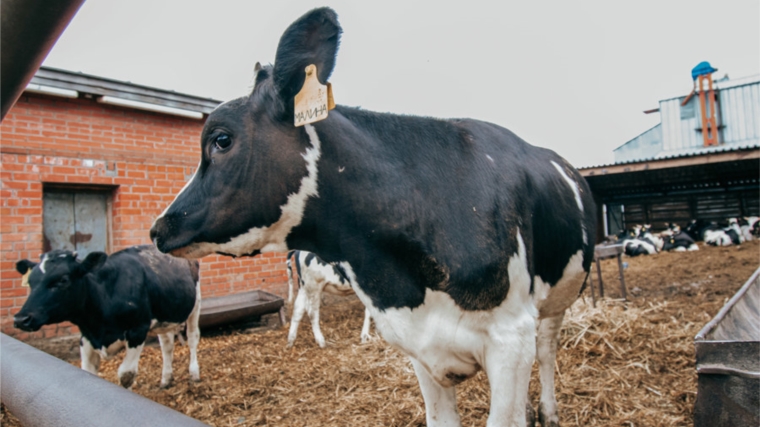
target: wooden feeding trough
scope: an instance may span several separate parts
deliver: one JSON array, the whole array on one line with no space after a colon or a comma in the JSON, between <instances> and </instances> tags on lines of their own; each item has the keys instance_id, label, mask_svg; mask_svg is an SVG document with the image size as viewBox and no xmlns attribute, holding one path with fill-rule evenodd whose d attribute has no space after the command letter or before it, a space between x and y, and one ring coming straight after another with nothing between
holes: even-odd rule
<instances>
[{"instance_id":1,"label":"wooden feeding trough","mask_svg":"<svg viewBox=\"0 0 760 427\"><path fill-rule=\"evenodd\" d=\"M199 323L201 328L213 327L240 322L249 318L258 317L267 314L279 312L280 325L285 325L284 301L282 297L263 291L255 290L252 291L217 297L206 298L202 299Z\"/></svg>"},{"instance_id":2,"label":"wooden feeding trough","mask_svg":"<svg viewBox=\"0 0 760 427\"><path fill-rule=\"evenodd\" d=\"M720 311L695 337L696 357L696 365L698 376L698 390L694 413L695 427L742 426L760 426L760 267L750 278L734 296L728 301Z\"/></svg>"}]
</instances>

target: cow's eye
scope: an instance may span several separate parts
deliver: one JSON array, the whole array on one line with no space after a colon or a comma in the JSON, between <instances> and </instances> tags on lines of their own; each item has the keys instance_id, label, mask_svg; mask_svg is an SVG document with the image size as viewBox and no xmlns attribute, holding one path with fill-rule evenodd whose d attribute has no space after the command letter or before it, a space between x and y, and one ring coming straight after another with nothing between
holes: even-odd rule
<instances>
[{"instance_id":1,"label":"cow's eye","mask_svg":"<svg viewBox=\"0 0 760 427\"><path fill-rule=\"evenodd\" d=\"M214 139L214 143L216 148L220 150L222 150L226 149L231 145L232 141L230 135L222 133L224 134L222 134L217 135Z\"/></svg>"},{"instance_id":2,"label":"cow's eye","mask_svg":"<svg viewBox=\"0 0 760 427\"><path fill-rule=\"evenodd\" d=\"M70 283L70 279L68 275L63 275L63 276L52 284L53 287L58 287L62 288L68 286Z\"/></svg>"}]
</instances>

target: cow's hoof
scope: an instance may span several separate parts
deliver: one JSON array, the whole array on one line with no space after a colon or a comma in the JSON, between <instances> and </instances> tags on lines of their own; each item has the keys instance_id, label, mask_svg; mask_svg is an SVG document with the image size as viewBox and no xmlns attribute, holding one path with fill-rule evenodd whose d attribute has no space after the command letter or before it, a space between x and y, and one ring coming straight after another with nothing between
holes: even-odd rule
<instances>
[{"instance_id":1,"label":"cow's hoof","mask_svg":"<svg viewBox=\"0 0 760 427\"><path fill-rule=\"evenodd\" d=\"M546 414L543 405L539 403L539 409L538 413L539 423L541 427L559 427L559 423L557 414L549 415Z\"/></svg>"},{"instance_id":2,"label":"cow's hoof","mask_svg":"<svg viewBox=\"0 0 760 427\"><path fill-rule=\"evenodd\" d=\"M136 376L136 372L126 372L119 376L120 383L122 387L129 389L131 388L134 382Z\"/></svg>"},{"instance_id":3,"label":"cow's hoof","mask_svg":"<svg viewBox=\"0 0 760 427\"><path fill-rule=\"evenodd\" d=\"M536 419L535 411L530 403L526 403L526 423L528 427L535 427L535 423Z\"/></svg>"},{"instance_id":4,"label":"cow's hoof","mask_svg":"<svg viewBox=\"0 0 760 427\"><path fill-rule=\"evenodd\" d=\"M166 380L162 380L160 384L160 388L162 389L166 389L170 387L172 385L173 379L174 378L170 377Z\"/></svg>"}]
</instances>

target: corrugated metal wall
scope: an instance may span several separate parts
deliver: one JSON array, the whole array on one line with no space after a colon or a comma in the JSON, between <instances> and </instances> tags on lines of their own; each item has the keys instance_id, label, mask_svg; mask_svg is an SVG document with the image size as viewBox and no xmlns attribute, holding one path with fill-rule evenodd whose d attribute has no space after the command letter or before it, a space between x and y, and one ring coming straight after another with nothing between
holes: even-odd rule
<instances>
[{"instance_id":1,"label":"corrugated metal wall","mask_svg":"<svg viewBox=\"0 0 760 427\"><path fill-rule=\"evenodd\" d=\"M695 148L703 146L703 139L701 133L695 129L701 128L700 108L698 96L693 96L687 105L681 106L682 98L661 101L660 105L661 119L663 130L663 151L674 151L687 148Z\"/></svg>"},{"instance_id":2,"label":"corrugated metal wall","mask_svg":"<svg viewBox=\"0 0 760 427\"><path fill-rule=\"evenodd\" d=\"M722 122L725 126L722 133L722 140L729 144L739 144L749 142L757 142L760 138L760 84L755 83L721 90L719 95L722 115Z\"/></svg>"},{"instance_id":3,"label":"corrugated metal wall","mask_svg":"<svg viewBox=\"0 0 760 427\"><path fill-rule=\"evenodd\" d=\"M718 104L719 108L718 123L721 127L720 138L721 144L730 145L736 145L757 144L760 140L760 82L756 81L750 83L734 86L718 84ZM701 115L699 99L698 95L694 95L686 106L680 106L685 97L660 101L661 122L663 129L663 148L665 152L691 148L698 148L703 146Z\"/></svg>"},{"instance_id":4,"label":"corrugated metal wall","mask_svg":"<svg viewBox=\"0 0 760 427\"><path fill-rule=\"evenodd\" d=\"M680 106L686 96L660 101L661 133L659 145L653 144L654 128L645 132L618 148L614 150L615 162L634 161L681 154L689 150L702 148L704 143L701 131L702 127L699 97L696 93L685 106ZM754 76L744 79L730 80L716 83L718 97L718 123L721 128L719 138L722 146L751 146L760 145L760 78Z\"/></svg>"}]
</instances>

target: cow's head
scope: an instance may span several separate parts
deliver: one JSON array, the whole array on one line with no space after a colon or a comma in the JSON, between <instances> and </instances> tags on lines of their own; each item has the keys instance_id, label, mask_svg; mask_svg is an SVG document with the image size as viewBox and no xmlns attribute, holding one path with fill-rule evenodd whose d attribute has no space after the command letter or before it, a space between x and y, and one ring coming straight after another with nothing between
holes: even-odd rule
<instances>
[{"instance_id":1,"label":"cow's head","mask_svg":"<svg viewBox=\"0 0 760 427\"><path fill-rule=\"evenodd\" d=\"M86 285L83 278L86 274L100 267L105 262L107 255L102 252L91 252L82 262L76 261L76 253L68 251L55 250L42 255L40 264L25 259L17 262L16 267L17 271L23 275L29 274L28 281L31 291L23 307L14 317L14 326L25 331L37 331L44 325L57 323L72 319L83 305L85 300Z\"/></svg>"},{"instance_id":2,"label":"cow's head","mask_svg":"<svg viewBox=\"0 0 760 427\"><path fill-rule=\"evenodd\" d=\"M294 98L303 85L306 67L314 63L321 83L325 84L333 69L341 32L335 12L324 7L307 13L292 24L281 37L273 66L256 66L255 85L250 95L223 104L210 114L201 135L201 160L195 174L167 209L157 218L150 231L152 241L162 251L189 258L198 258L214 252L236 256L253 255L261 251L285 249L285 238L293 227L300 224L307 199L317 195L317 164L320 154L319 140L312 126L294 127Z\"/></svg>"}]
</instances>

